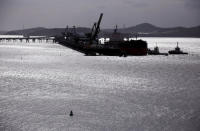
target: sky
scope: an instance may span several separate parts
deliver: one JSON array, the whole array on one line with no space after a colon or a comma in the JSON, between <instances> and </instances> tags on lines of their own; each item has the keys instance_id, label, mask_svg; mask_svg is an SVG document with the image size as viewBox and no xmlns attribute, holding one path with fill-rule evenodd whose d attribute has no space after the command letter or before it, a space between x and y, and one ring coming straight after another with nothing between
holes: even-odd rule
<instances>
[{"instance_id":1,"label":"sky","mask_svg":"<svg viewBox=\"0 0 200 131\"><path fill-rule=\"evenodd\" d=\"M113 28L116 24L120 27L128 27L143 23L150 23L157 26L164 27L168 27L183 26L190 27L200 25L200 0L0 0L0 30L12 30L17 29L28 28L38 27L55 28L63 28L67 25L72 26L74 25L84 27L90 27L98 20L100 13L104 13L101 25L102 28Z\"/></svg>"}]
</instances>

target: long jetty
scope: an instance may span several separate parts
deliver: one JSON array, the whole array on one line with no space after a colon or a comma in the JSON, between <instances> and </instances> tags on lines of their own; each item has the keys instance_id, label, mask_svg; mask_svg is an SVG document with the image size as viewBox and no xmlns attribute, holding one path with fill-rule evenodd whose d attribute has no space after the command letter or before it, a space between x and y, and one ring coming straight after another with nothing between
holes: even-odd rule
<instances>
[{"instance_id":1,"label":"long jetty","mask_svg":"<svg viewBox=\"0 0 200 131\"><path fill-rule=\"evenodd\" d=\"M23 42L30 43L30 42L34 43L39 42L37 43L46 42L52 42L54 43L55 42L54 38L55 39L54 37L40 36L31 36L25 37L21 35L22 36L12 35L0 35L0 42Z\"/></svg>"}]
</instances>

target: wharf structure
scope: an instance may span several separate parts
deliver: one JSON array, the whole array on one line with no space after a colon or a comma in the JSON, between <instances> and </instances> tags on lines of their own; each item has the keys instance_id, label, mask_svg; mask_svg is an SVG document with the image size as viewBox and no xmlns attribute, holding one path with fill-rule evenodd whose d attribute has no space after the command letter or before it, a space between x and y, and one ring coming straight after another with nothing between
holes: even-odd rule
<instances>
[{"instance_id":1,"label":"wharf structure","mask_svg":"<svg viewBox=\"0 0 200 131\"><path fill-rule=\"evenodd\" d=\"M46 43L50 42L54 43L55 41L54 42L54 37L40 36L31 36L25 37L22 35L0 35L0 43L3 42L23 42L30 43L30 42L34 43L38 42L36 43L46 42Z\"/></svg>"}]
</instances>

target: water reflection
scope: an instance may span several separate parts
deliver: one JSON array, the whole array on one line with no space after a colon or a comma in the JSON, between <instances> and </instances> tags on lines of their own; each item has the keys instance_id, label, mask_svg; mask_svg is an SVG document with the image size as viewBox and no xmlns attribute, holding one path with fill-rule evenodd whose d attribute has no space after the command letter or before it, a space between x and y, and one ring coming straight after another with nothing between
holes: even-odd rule
<instances>
[{"instance_id":1,"label":"water reflection","mask_svg":"<svg viewBox=\"0 0 200 131\"><path fill-rule=\"evenodd\" d=\"M177 41L181 42L180 46L183 50L193 53L187 56L149 56L129 57L125 58L108 56L85 56L79 53L56 44L17 44L5 43L0 45L0 126L0 130L30 131L33 130L111 130L150 130L154 131L167 130L197 130L199 122L199 107L200 99L199 95L200 91L199 87L200 69L200 55L199 39L163 38L162 39L144 38L152 48L157 41L160 49L167 50L173 48L173 44ZM72 109L74 113L73 119L69 118L69 113Z\"/></svg>"}]
</instances>

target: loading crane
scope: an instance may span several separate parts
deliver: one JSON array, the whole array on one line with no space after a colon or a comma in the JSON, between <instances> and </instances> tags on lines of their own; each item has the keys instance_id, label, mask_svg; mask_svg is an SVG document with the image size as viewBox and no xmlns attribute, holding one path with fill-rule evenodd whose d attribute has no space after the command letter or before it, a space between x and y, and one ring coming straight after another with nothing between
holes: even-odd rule
<instances>
[{"instance_id":1,"label":"loading crane","mask_svg":"<svg viewBox=\"0 0 200 131\"><path fill-rule=\"evenodd\" d=\"M100 31L100 26L103 15L103 13L101 13L99 19L97 23L95 22L92 28L91 33L90 39L90 43L92 43L92 41L96 40L97 36Z\"/></svg>"}]
</instances>

